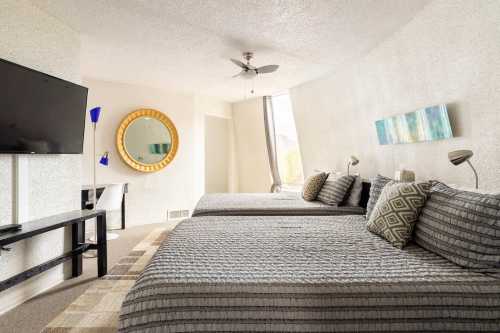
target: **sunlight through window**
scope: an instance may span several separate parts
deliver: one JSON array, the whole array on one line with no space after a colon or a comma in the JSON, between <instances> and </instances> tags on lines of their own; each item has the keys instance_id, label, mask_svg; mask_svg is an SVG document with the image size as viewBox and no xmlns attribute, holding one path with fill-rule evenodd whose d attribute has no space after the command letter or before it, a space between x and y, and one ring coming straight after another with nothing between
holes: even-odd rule
<instances>
[{"instance_id":1,"label":"sunlight through window","mask_svg":"<svg viewBox=\"0 0 500 333\"><path fill-rule=\"evenodd\" d=\"M299 144L291 102L288 93L283 95L273 96L271 100L272 104L274 117L278 164L281 179L285 189L290 188L296 188L303 184L303 171Z\"/></svg>"}]
</instances>

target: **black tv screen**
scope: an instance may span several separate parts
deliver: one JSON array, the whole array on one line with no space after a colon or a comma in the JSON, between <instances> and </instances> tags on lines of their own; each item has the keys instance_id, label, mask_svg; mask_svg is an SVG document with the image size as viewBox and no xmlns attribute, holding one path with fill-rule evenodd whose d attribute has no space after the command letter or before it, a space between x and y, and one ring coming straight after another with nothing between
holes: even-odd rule
<instances>
[{"instance_id":1,"label":"black tv screen","mask_svg":"<svg viewBox=\"0 0 500 333\"><path fill-rule=\"evenodd\" d=\"M73 83L0 59L0 153L17 154L81 154L83 150L83 143L88 89Z\"/></svg>"}]
</instances>

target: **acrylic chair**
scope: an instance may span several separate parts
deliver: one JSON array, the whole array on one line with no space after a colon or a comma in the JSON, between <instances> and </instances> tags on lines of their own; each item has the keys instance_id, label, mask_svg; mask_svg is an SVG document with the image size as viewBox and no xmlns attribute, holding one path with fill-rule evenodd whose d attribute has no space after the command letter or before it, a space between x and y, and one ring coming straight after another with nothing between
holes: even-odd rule
<instances>
[{"instance_id":1,"label":"acrylic chair","mask_svg":"<svg viewBox=\"0 0 500 333\"><path fill-rule=\"evenodd\" d=\"M123 184L111 184L106 186L98 201L97 200L96 209L99 210L106 210L107 214L107 223L108 227L114 225L113 222L121 217L111 213L121 210L122 199L123 195ZM120 236L117 234L107 232L107 240L117 239ZM93 241L95 240L95 236L90 239Z\"/></svg>"}]
</instances>

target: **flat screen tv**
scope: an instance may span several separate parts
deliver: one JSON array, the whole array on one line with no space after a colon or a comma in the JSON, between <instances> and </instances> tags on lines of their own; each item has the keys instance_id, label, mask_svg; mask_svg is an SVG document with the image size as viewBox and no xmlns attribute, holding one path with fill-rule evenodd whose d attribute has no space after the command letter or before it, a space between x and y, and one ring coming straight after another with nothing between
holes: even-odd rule
<instances>
[{"instance_id":1,"label":"flat screen tv","mask_svg":"<svg viewBox=\"0 0 500 333\"><path fill-rule=\"evenodd\" d=\"M0 153L7 154L81 154L83 150L83 145L86 109L88 89L73 83L0 59Z\"/></svg>"}]
</instances>

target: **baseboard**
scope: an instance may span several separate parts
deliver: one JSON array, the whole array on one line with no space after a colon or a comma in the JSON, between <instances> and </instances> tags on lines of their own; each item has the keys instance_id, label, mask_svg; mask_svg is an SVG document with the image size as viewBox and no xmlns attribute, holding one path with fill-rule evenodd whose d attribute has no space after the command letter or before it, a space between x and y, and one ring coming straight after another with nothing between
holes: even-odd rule
<instances>
[{"instance_id":1,"label":"baseboard","mask_svg":"<svg viewBox=\"0 0 500 333\"><path fill-rule=\"evenodd\" d=\"M59 266L39 276L30 279L17 286L10 288L0 293L0 315L5 313L22 304L32 298L56 286L65 280L64 265L59 265Z\"/></svg>"}]
</instances>

